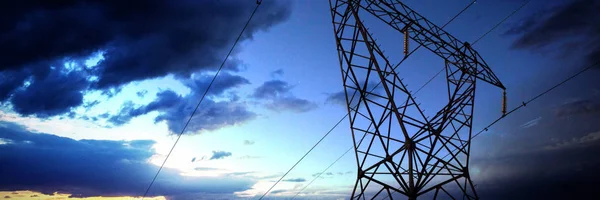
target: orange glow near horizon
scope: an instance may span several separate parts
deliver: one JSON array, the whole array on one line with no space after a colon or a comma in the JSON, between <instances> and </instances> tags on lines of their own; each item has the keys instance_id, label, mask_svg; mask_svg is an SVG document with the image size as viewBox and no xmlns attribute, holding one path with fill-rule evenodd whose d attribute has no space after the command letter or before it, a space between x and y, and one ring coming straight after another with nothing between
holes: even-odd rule
<instances>
[{"instance_id":1,"label":"orange glow near horizon","mask_svg":"<svg viewBox=\"0 0 600 200\"><path fill-rule=\"evenodd\" d=\"M31 191L0 191L0 198L15 200L27 200L31 199L40 200L64 200L71 199L94 200L134 200L141 199L141 197L122 196L118 197L104 197L100 196L92 197L88 197L82 198L74 197L68 198L72 194L67 194L55 192L55 193L51 195L43 194L39 192ZM143 198L150 200L168 200L162 196L157 197L149 197Z\"/></svg>"}]
</instances>

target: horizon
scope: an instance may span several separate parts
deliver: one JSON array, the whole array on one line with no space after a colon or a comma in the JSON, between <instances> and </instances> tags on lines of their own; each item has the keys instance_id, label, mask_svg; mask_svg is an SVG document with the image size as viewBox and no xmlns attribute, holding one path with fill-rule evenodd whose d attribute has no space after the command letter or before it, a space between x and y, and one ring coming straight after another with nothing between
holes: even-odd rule
<instances>
[{"instance_id":1,"label":"horizon","mask_svg":"<svg viewBox=\"0 0 600 200\"><path fill-rule=\"evenodd\" d=\"M348 118L341 120L348 112L328 1L265 1L260 4L229 57L228 52L256 6L255 1L152 1L112 2L102 1L51 3L13 2L0 9L8 15L2 22L0 72L0 197L15 199L140 199L248 199L288 199L297 195L296 199L349 199L357 178L357 158L352 150L353 140ZM531 99L535 100L509 114L472 140L469 170L481 199L556 199L589 197L600 180L593 172L600 164L595 157L600 151L600 114L600 66L593 67L557 87L552 87L600 60L600 3L594 0L526 1L433 1L401 1L439 27L452 19L444 29L459 40L470 43L477 41L473 46L506 87L508 111ZM446 93L445 78L437 74L445 62L429 50L421 48L408 58L396 71L421 103L425 116L433 116L444 104L439 95ZM478 79L472 128L474 135L502 115L502 90ZM365 23L392 63L398 63L404 56L402 35L374 18L365 17ZM187 122L201 98L200 107L187 126ZM408 49L418 47L413 40ZM224 58L223 70L218 69Z\"/></svg>"}]
</instances>

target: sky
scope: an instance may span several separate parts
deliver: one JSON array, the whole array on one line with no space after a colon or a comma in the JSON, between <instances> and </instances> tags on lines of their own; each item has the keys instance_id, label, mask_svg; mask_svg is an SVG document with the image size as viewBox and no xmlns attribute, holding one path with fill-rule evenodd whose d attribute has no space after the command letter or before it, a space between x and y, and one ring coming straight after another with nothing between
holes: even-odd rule
<instances>
[{"instance_id":1,"label":"sky","mask_svg":"<svg viewBox=\"0 0 600 200\"><path fill-rule=\"evenodd\" d=\"M0 8L4 16L0 23L0 197L17 199L73 197L87 199L132 199L143 195L233 43L255 7L255 1L93 1L68 1L60 3L15 1ZM257 199L265 192L347 113L328 1L312 0L300 1L264 0L257 11L148 193L149 197L160 199ZM595 172L600 164L596 157L600 149L600 100L600 67L596 66L511 114L472 141L470 170L479 195L484 199L550 199L583 198L593 194L600 178ZM517 106L600 59L600 3L593 0L573 0L539 1L533 0L473 46L507 88L508 110ZM346 118L298 165L268 194L267 199L290 199L353 145L349 122ZM520 6L524 0L479 0L446 27L446 31L462 41L473 42ZM298 199L348 199L355 183L357 167L354 152L350 151L299 195ZM411 91L418 89L444 66L443 60L424 48L417 51L396 70ZM501 115L502 90L480 81L477 87L473 131L479 131ZM440 27L472 1L468 0L436 1L405 0L404 3ZM376 21L366 21L366 25L393 62L402 59L402 35ZM442 106L437 96L445 89L444 78L440 75L415 96L429 116Z\"/></svg>"}]
</instances>

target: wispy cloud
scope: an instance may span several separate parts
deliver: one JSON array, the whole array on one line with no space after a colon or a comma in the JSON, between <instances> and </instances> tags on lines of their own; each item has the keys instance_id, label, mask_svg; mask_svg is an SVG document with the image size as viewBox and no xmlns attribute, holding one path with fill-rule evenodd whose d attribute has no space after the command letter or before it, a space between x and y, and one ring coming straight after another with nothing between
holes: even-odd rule
<instances>
[{"instance_id":1,"label":"wispy cloud","mask_svg":"<svg viewBox=\"0 0 600 200\"><path fill-rule=\"evenodd\" d=\"M538 125L540 121L542 118L543 117L539 117L537 118L532 120L525 123L520 126L522 128L528 128Z\"/></svg>"},{"instance_id":2,"label":"wispy cloud","mask_svg":"<svg viewBox=\"0 0 600 200\"><path fill-rule=\"evenodd\" d=\"M281 181L288 182L304 182L307 180L303 178L292 178L290 179L284 179Z\"/></svg>"},{"instance_id":3,"label":"wispy cloud","mask_svg":"<svg viewBox=\"0 0 600 200\"><path fill-rule=\"evenodd\" d=\"M222 159L226 157L232 156L232 153L231 152L221 151L214 151L213 150L212 155L209 159L210 160L215 160Z\"/></svg>"},{"instance_id":4,"label":"wispy cloud","mask_svg":"<svg viewBox=\"0 0 600 200\"><path fill-rule=\"evenodd\" d=\"M279 76L283 76L284 72L283 69L278 69L272 72L271 73L271 77L276 78L281 77Z\"/></svg>"},{"instance_id":5,"label":"wispy cloud","mask_svg":"<svg viewBox=\"0 0 600 200\"><path fill-rule=\"evenodd\" d=\"M255 144L255 141L249 140L244 140L244 143L242 144L247 145L251 145Z\"/></svg>"}]
</instances>

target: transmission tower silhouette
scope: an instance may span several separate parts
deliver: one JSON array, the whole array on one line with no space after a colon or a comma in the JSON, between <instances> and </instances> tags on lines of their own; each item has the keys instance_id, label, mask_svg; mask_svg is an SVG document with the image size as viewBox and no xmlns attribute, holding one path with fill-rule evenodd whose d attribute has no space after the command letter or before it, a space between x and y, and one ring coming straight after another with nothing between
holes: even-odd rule
<instances>
[{"instance_id":1,"label":"transmission tower silhouette","mask_svg":"<svg viewBox=\"0 0 600 200\"><path fill-rule=\"evenodd\" d=\"M329 0L345 94L358 169L357 178L352 194L351 199L378 199L402 196L406 199L413 200L418 198L449 199L479 199L469 173L470 142L472 130L476 80L478 79L505 90L504 86L480 55L467 42L462 42L397 0ZM445 66L447 90L447 104L431 118L426 117L423 111L397 73L396 67L392 65L361 20L364 15L373 16L385 23L404 37L404 57L409 55L409 41L414 41L440 57ZM381 82L382 90L374 90L370 82ZM506 98L503 98L502 115L506 114Z\"/></svg>"}]
</instances>

